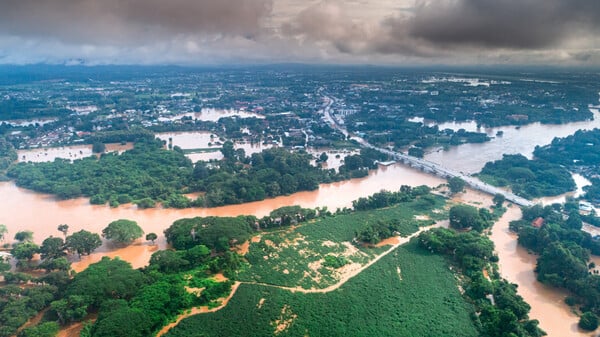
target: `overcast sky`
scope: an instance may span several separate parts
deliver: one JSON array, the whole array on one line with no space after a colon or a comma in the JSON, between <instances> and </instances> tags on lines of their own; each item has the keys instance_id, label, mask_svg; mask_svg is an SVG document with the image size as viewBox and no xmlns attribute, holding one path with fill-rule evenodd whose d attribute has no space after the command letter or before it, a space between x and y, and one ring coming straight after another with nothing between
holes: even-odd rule
<instances>
[{"instance_id":1,"label":"overcast sky","mask_svg":"<svg viewBox=\"0 0 600 337\"><path fill-rule=\"evenodd\" d=\"M156 64L278 63L283 62L385 64L518 64L600 65L600 0L316 0L0 0L0 63L25 63Z\"/></svg>"}]
</instances>

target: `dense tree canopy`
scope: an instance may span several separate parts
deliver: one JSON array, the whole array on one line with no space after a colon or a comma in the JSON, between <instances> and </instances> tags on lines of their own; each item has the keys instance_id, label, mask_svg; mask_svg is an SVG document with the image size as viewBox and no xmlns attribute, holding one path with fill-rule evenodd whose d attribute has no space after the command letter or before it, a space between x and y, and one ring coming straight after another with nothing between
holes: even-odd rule
<instances>
[{"instance_id":1,"label":"dense tree canopy","mask_svg":"<svg viewBox=\"0 0 600 337\"><path fill-rule=\"evenodd\" d=\"M137 224L137 222L125 219L121 219L112 222L105 228L102 231L102 236L108 240L121 244L128 244L137 239L141 237L144 233L142 229Z\"/></svg>"},{"instance_id":2,"label":"dense tree canopy","mask_svg":"<svg viewBox=\"0 0 600 337\"><path fill-rule=\"evenodd\" d=\"M448 180L448 185L451 193L457 193L462 192L465 187L466 184L464 180L459 177L453 177L449 179Z\"/></svg>"},{"instance_id":3,"label":"dense tree canopy","mask_svg":"<svg viewBox=\"0 0 600 337\"><path fill-rule=\"evenodd\" d=\"M274 148L246 157L243 151L233 150L232 142L226 142L223 149L226 158L221 161L192 163L178 147L171 150L164 149L162 141L143 138L135 143L134 149L126 151L122 154L108 153L97 158L93 156L71 162L63 158L44 163L20 163L11 167L8 174L20 186L41 192L55 194L60 198L67 199L83 196L89 197L92 204L103 204L108 203L112 206L133 202L141 208L155 207L158 202L164 207L183 208L194 206L204 206L211 207L259 200L297 192L318 189L318 184L367 175L368 169L376 167L375 161L386 157L374 150L367 149L358 154L346 157L346 162L337 173L333 170L325 170L312 165L313 156L303 151L293 152L280 148ZM196 200L190 200L182 194L197 191L206 193Z\"/></svg>"},{"instance_id":4,"label":"dense tree canopy","mask_svg":"<svg viewBox=\"0 0 600 337\"><path fill-rule=\"evenodd\" d=\"M481 212L475 207L468 205L461 204L451 207L449 214L450 222L450 226L451 226L457 229L462 229L471 228L475 230L480 231L488 227L488 219L483 218Z\"/></svg>"},{"instance_id":5,"label":"dense tree canopy","mask_svg":"<svg viewBox=\"0 0 600 337\"><path fill-rule=\"evenodd\" d=\"M62 238L53 237L49 237L44 240L40 248L40 251L42 259L53 259L58 258L65 255L65 244Z\"/></svg>"},{"instance_id":6,"label":"dense tree canopy","mask_svg":"<svg viewBox=\"0 0 600 337\"><path fill-rule=\"evenodd\" d=\"M165 234L168 243L177 249L188 249L200 244L219 251L224 251L229 249L232 243L240 244L247 240L253 231L253 227L257 220L254 216L239 216L234 218L228 217L207 217L203 218L199 217L186 219L181 219L174 222L170 227L165 230Z\"/></svg>"},{"instance_id":7,"label":"dense tree canopy","mask_svg":"<svg viewBox=\"0 0 600 337\"><path fill-rule=\"evenodd\" d=\"M545 196L552 196L562 194L574 190L576 186L574 181L569 171L560 165L541 160L530 160L520 154L510 155L505 154L501 160L486 163L480 174L481 179L498 186L509 186L515 194L528 198L535 198Z\"/></svg>"},{"instance_id":8,"label":"dense tree canopy","mask_svg":"<svg viewBox=\"0 0 600 337\"><path fill-rule=\"evenodd\" d=\"M85 230L81 230L75 233L74 233L66 238L65 246L69 251L74 252L80 255L88 255L92 252L97 248L101 246L102 242L99 235Z\"/></svg>"},{"instance_id":9,"label":"dense tree canopy","mask_svg":"<svg viewBox=\"0 0 600 337\"><path fill-rule=\"evenodd\" d=\"M517 292L517 287L493 275L489 277L484 277L482 270L489 267L490 262L497 259L494 254L494 246L492 240L473 231L458 233L452 230L442 228L438 228L420 234L418 238L420 245L436 253L445 255L462 270L462 274L468 278L464 281L465 295L472 300L480 314L476 316L480 327L481 336L505 337L509 336L540 337L546 334L538 326L538 320L529 320L528 315L530 307ZM488 299L488 295L493 295L495 306Z\"/></svg>"},{"instance_id":10,"label":"dense tree canopy","mask_svg":"<svg viewBox=\"0 0 600 337\"><path fill-rule=\"evenodd\" d=\"M118 258L112 259L104 256L101 261L90 265L87 269L75 275L72 282L66 291L67 295L83 296L88 304L98 306L103 302L109 299L130 299L146 281L144 275L138 270L134 270L129 263Z\"/></svg>"}]
</instances>

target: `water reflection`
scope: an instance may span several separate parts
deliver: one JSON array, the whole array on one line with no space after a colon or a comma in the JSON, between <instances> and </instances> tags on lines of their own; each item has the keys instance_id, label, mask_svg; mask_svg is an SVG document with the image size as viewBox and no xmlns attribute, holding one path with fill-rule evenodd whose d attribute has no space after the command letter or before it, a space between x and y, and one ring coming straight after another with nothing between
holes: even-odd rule
<instances>
[{"instance_id":1,"label":"water reflection","mask_svg":"<svg viewBox=\"0 0 600 337\"><path fill-rule=\"evenodd\" d=\"M595 128L600 128L600 112L595 108L591 108L595 120L558 125L547 125L539 123L535 123L517 128L513 126L482 129L491 137L495 136L498 131L503 131L503 136L494 138L488 142L480 144L465 144L451 148L446 151L439 149L425 155L425 159L445 166L454 170L472 174L480 171L487 162L501 159L503 154L516 154L520 153L531 159L535 146L549 144L556 137L565 137L572 134L581 129L588 130ZM467 127L473 123L468 123Z\"/></svg>"}]
</instances>

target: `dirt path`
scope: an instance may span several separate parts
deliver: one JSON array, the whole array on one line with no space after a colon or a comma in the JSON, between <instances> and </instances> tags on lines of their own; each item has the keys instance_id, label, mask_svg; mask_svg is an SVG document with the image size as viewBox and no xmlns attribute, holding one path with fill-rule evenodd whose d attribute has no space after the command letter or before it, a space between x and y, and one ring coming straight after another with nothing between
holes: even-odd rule
<instances>
[{"instance_id":1,"label":"dirt path","mask_svg":"<svg viewBox=\"0 0 600 337\"><path fill-rule=\"evenodd\" d=\"M355 270L353 272L343 276L337 283L328 287L320 289L306 289L299 287L288 287L269 284L256 282L237 282L232 286L232 290L228 297L222 300L222 302L220 306L210 309L206 306L192 308L189 312L180 316L173 322L165 326L157 333L156 337L160 337L167 333L172 328L179 324L181 320L197 314L201 314L218 311L226 306L237 290L240 284L248 284L264 286L286 290L293 292L308 293L327 293L336 290L352 278L359 274L402 245L410 241L409 240L423 232L432 228L447 227L447 221L444 221L431 226L421 228L416 232L406 237L397 237L397 241L387 250L366 264Z\"/></svg>"},{"instance_id":2,"label":"dirt path","mask_svg":"<svg viewBox=\"0 0 600 337\"><path fill-rule=\"evenodd\" d=\"M195 307L190 310L190 312L178 316L176 320L162 328L156 335L156 337L160 337L167 333L169 330L179 324L181 320L197 314L201 314L206 313L215 312L225 307L233 296L241 283L239 282L235 282L228 297L221 299L221 303L218 307L210 308L207 306Z\"/></svg>"},{"instance_id":3,"label":"dirt path","mask_svg":"<svg viewBox=\"0 0 600 337\"><path fill-rule=\"evenodd\" d=\"M289 287L257 282L241 282L239 283L258 285L282 289L293 292L308 293L327 293L335 290L339 288L352 278L359 274L393 251L400 246L410 241L412 238L417 236L423 232L433 228L445 227L448 223L444 221L431 226L421 228L416 232L407 237L397 237L397 242L386 251L364 265L350 273L345 275L335 284L325 288L316 289L318 288L305 289L300 287Z\"/></svg>"}]
</instances>

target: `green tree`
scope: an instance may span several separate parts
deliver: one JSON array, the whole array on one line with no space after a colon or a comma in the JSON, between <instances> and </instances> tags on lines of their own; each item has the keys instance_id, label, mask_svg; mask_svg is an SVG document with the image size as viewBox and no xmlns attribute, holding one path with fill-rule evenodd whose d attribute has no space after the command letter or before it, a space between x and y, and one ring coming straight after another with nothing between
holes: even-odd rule
<instances>
[{"instance_id":1,"label":"green tree","mask_svg":"<svg viewBox=\"0 0 600 337\"><path fill-rule=\"evenodd\" d=\"M478 209L472 206L462 204L451 207L449 214L450 222L450 226L457 229L461 229L472 228L476 230L481 230L484 226L484 222L481 218Z\"/></svg>"},{"instance_id":2,"label":"green tree","mask_svg":"<svg viewBox=\"0 0 600 337\"><path fill-rule=\"evenodd\" d=\"M60 224L57 229L58 229L58 231L62 232L65 238L65 240L68 234L69 226L70 225L64 224Z\"/></svg>"},{"instance_id":3,"label":"green tree","mask_svg":"<svg viewBox=\"0 0 600 337\"><path fill-rule=\"evenodd\" d=\"M85 270L76 274L65 292L67 296L72 295L77 295L85 297L89 304L97 307L107 300L114 299L119 299L130 300L146 282L146 278L142 272L132 268L129 263L118 258L112 259L104 256L99 262L92 264Z\"/></svg>"},{"instance_id":4,"label":"green tree","mask_svg":"<svg viewBox=\"0 0 600 337\"><path fill-rule=\"evenodd\" d=\"M11 249L11 254L19 260L29 260L29 261L33 258L35 254L39 253L40 249L38 245L32 242L25 241L17 244Z\"/></svg>"},{"instance_id":5,"label":"green tree","mask_svg":"<svg viewBox=\"0 0 600 337\"><path fill-rule=\"evenodd\" d=\"M101 246L102 242L99 235L85 230L81 230L78 232L74 233L66 238L65 247L70 251L75 252L79 255L88 255L92 252L97 248Z\"/></svg>"},{"instance_id":6,"label":"green tree","mask_svg":"<svg viewBox=\"0 0 600 337\"><path fill-rule=\"evenodd\" d=\"M226 141L223 145L221 149L221 153L223 154L224 158L228 160L236 158L235 157L235 151L234 147L233 142L229 141Z\"/></svg>"},{"instance_id":7,"label":"green tree","mask_svg":"<svg viewBox=\"0 0 600 337\"><path fill-rule=\"evenodd\" d=\"M453 194L461 192L464 190L466 184L464 180L459 177L453 177L448 180L448 185L451 193Z\"/></svg>"},{"instance_id":8,"label":"green tree","mask_svg":"<svg viewBox=\"0 0 600 337\"><path fill-rule=\"evenodd\" d=\"M593 313L588 311L588 312L583 313L581 316L578 324L581 329L588 331L593 331L597 329L599 324L599 320L597 316Z\"/></svg>"},{"instance_id":9,"label":"green tree","mask_svg":"<svg viewBox=\"0 0 600 337\"><path fill-rule=\"evenodd\" d=\"M329 158L326 152L322 152L319 157L319 161L322 162L327 162L328 158Z\"/></svg>"},{"instance_id":10,"label":"green tree","mask_svg":"<svg viewBox=\"0 0 600 337\"><path fill-rule=\"evenodd\" d=\"M583 223L580 215L577 210L576 212L575 210L570 212L568 218L565 223L568 228L577 230L581 230Z\"/></svg>"},{"instance_id":11,"label":"green tree","mask_svg":"<svg viewBox=\"0 0 600 337\"><path fill-rule=\"evenodd\" d=\"M87 314L87 310L89 305L89 302L84 295L69 295L61 299L53 302L52 302L50 306L51 311L55 313L59 320L62 324L66 324L71 322L78 321L82 320Z\"/></svg>"},{"instance_id":12,"label":"green tree","mask_svg":"<svg viewBox=\"0 0 600 337\"><path fill-rule=\"evenodd\" d=\"M39 265L39 268L44 269L47 271L55 271L53 270L62 271L69 271L71 267L71 263L64 257L60 257L56 258L45 260Z\"/></svg>"},{"instance_id":13,"label":"green tree","mask_svg":"<svg viewBox=\"0 0 600 337\"><path fill-rule=\"evenodd\" d=\"M2 224L0 224L0 241L4 241L5 240L5 236L8 232L6 225Z\"/></svg>"},{"instance_id":14,"label":"green tree","mask_svg":"<svg viewBox=\"0 0 600 337\"><path fill-rule=\"evenodd\" d=\"M122 219L111 222L106 228L102 229L102 236L107 239L120 244L128 244L136 239L140 238L144 234L143 230L139 227L135 221L125 219Z\"/></svg>"},{"instance_id":15,"label":"green tree","mask_svg":"<svg viewBox=\"0 0 600 337\"><path fill-rule=\"evenodd\" d=\"M64 242L62 238L52 237L47 237L42 243L40 247L41 259L54 259L65 255L65 247Z\"/></svg>"},{"instance_id":16,"label":"green tree","mask_svg":"<svg viewBox=\"0 0 600 337\"><path fill-rule=\"evenodd\" d=\"M148 233L145 237L145 239L152 242L153 245L155 241L158 237L156 233Z\"/></svg>"},{"instance_id":17,"label":"green tree","mask_svg":"<svg viewBox=\"0 0 600 337\"><path fill-rule=\"evenodd\" d=\"M153 199L146 197L135 202L138 207L138 208L143 209L152 208L156 206L156 202Z\"/></svg>"},{"instance_id":18,"label":"green tree","mask_svg":"<svg viewBox=\"0 0 600 337\"><path fill-rule=\"evenodd\" d=\"M150 268L155 268L164 273L175 273L184 270L189 269L190 262L183 258L180 253L172 250L161 250L152 254L149 263Z\"/></svg>"},{"instance_id":19,"label":"green tree","mask_svg":"<svg viewBox=\"0 0 600 337\"><path fill-rule=\"evenodd\" d=\"M506 198L505 197L503 194L498 193L494 195L493 200L494 203L496 207L502 207L503 204Z\"/></svg>"},{"instance_id":20,"label":"green tree","mask_svg":"<svg viewBox=\"0 0 600 337\"><path fill-rule=\"evenodd\" d=\"M148 316L143 309L134 309L125 307L115 310L95 324L94 329L93 337L144 337L152 335L152 323Z\"/></svg>"},{"instance_id":21,"label":"green tree","mask_svg":"<svg viewBox=\"0 0 600 337\"><path fill-rule=\"evenodd\" d=\"M27 231L20 231L15 234L15 240L22 242L28 241L32 241L33 239L33 232L31 231L25 230Z\"/></svg>"},{"instance_id":22,"label":"green tree","mask_svg":"<svg viewBox=\"0 0 600 337\"><path fill-rule=\"evenodd\" d=\"M106 150L106 146L104 143L100 142L94 142L92 146L92 152L95 153L104 153Z\"/></svg>"},{"instance_id":23,"label":"green tree","mask_svg":"<svg viewBox=\"0 0 600 337\"><path fill-rule=\"evenodd\" d=\"M57 322L45 322L34 326L27 327L18 333L17 337L52 337L56 336L59 331L60 327Z\"/></svg>"}]
</instances>

